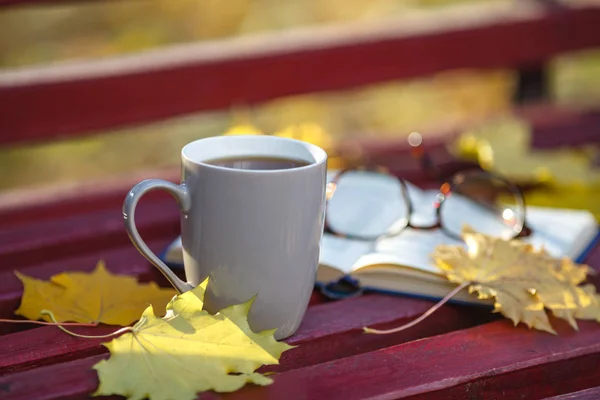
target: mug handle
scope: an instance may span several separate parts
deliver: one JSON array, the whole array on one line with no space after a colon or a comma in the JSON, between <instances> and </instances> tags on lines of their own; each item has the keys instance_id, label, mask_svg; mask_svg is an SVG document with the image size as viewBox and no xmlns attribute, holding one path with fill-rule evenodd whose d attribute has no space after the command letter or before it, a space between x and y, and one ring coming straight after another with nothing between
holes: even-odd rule
<instances>
[{"instance_id":1,"label":"mug handle","mask_svg":"<svg viewBox=\"0 0 600 400\"><path fill-rule=\"evenodd\" d=\"M125 199L123 205L123 217L126 230L130 239L139 252L159 270L180 294L194 288L192 285L183 281L161 260L151 251L140 236L135 224L135 212L136 206L141 197L148 192L159 189L165 190L169 193L176 199L181 210L184 213L188 212L191 205L191 201L189 193L185 184L178 185L168 181L160 179L148 179L138 183L130 190Z\"/></svg>"}]
</instances>

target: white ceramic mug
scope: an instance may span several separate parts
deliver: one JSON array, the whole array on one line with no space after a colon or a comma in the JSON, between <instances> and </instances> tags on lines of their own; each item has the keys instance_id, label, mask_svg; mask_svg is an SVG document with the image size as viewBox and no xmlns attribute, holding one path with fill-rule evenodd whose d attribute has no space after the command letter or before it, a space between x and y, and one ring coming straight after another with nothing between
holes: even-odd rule
<instances>
[{"instance_id":1,"label":"white ceramic mug","mask_svg":"<svg viewBox=\"0 0 600 400\"><path fill-rule=\"evenodd\" d=\"M160 270L180 293L193 288L209 277L209 284L205 298L205 309L212 314L229 305L243 303L256 296L249 314L249 325L255 331L276 328L275 339L282 339L291 336L298 328L308 305L315 281L324 222L327 161L326 152L317 146L297 140L261 135L212 137L191 142L182 148L182 181L180 185L157 179L145 180L134 186L125 199L123 209L126 230L137 249ZM136 204L145 193L157 189L165 190L176 198L182 211L181 218L183 256L187 282L181 281L146 245L137 231L134 220ZM212 160L238 157L269 157L286 158L304 161L309 164L295 168L274 170L248 170L231 168L205 163Z\"/></svg>"}]
</instances>

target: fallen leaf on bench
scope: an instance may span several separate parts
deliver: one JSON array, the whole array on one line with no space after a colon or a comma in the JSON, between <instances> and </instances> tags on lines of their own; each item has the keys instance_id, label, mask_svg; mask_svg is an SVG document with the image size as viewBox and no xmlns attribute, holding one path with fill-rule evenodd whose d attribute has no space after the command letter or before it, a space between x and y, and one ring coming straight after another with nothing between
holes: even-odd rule
<instances>
[{"instance_id":1,"label":"fallen leaf on bench","mask_svg":"<svg viewBox=\"0 0 600 400\"><path fill-rule=\"evenodd\" d=\"M516 326L520 321L532 328L556 334L545 311L549 310L557 317L565 319L577 330L576 318L596 320L600 323L600 298L593 285L578 286L585 281L590 270L589 266L577 264L567 258L554 258L542 249L537 251L532 245L520 240L505 240L481 234L466 227L462 236L467 245L466 250L463 246L443 245L437 247L432 257L445 276L452 282L460 284L469 283L469 292L476 292L481 299L495 299L495 312L499 312L513 321Z\"/></svg>"},{"instance_id":2,"label":"fallen leaf on bench","mask_svg":"<svg viewBox=\"0 0 600 400\"><path fill-rule=\"evenodd\" d=\"M159 309L163 308L176 294L175 290L168 288L160 288L155 282L145 283L139 283L135 277L131 276L114 274L106 269L104 262L100 261L92 272L65 272L52 276L49 281L38 280L15 271L18 278L22 281L24 288L20 306L14 313L35 321L40 318L50 321L49 317L41 314L42 309L51 310L58 322L103 323L113 325L128 325L138 320L142 311L151 303Z\"/></svg>"},{"instance_id":3,"label":"fallen leaf on bench","mask_svg":"<svg viewBox=\"0 0 600 400\"><path fill-rule=\"evenodd\" d=\"M121 395L136 399L147 398L154 400L176 400L195 399L198 392L213 390L220 392L233 392L248 383L263 385L271 383L271 379L254 371L264 364L277 364L282 352L293 347L274 339L274 329L255 334L249 327L247 317L253 300L226 308L214 315L202 310L204 293L208 280L196 288L173 298L166 308L166 315L162 318L156 317L152 305L147 308L140 319L129 331L108 343L104 344L110 351L110 358L101 361L93 367L98 373L100 384L94 395Z\"/></svg>"}]
</instances>

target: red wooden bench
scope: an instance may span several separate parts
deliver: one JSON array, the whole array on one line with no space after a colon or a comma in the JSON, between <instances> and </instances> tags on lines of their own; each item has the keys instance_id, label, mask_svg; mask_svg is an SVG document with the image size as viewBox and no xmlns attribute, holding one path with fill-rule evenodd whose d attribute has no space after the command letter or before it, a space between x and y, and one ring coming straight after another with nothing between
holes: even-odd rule
<instances>
[{"instance_id":1,"label":"red wooden bench","mask_svg":"<svg viewBox=\"0 0 600 400\"><path fill-rule=\"evenodd\" d=\"M394 21L375 27L350 29L320 28L293 34L223 40L149 52L144 54L56 67L46 66L0 73L0 145L52 140L153 121L197 111L227 108L236 102L257 103L285 95L344 88L396 78L411 78L453 68L513 68L520 71L520 87L515 100L515 112L533 125L534 145L541 147L600 142L600 113L560 108L545 101L544 67L551 58L567 52L600 46L600 6L579 2L567 7L548 2L521 2L499 9L476 7L477 13L444 12L421 16L401 25ZM263 369L276 372L273 385L265 387L248 386L231 395L202 394L200 398L287 399L455 399L459 398L588 399L600 397L600 324L582 321L579 333L555 320L560 336L527 330L482 310L446 304L433 317L409 330L385 336L363 334L362 326L388 328L412 320L431 306L432 302L371 293L356 298L330 302L315 292L300 330L287 342L299 346L283 354L280 365ZM66 270L91 270L103 258L110 270L167 284L130 243L123 227L121 209L123 198L132 184L145 177L162 177L178 181L178 170L141 172L108 180L52 189L11 192L0 195L0 318L13 318L23 289L13 269L41 279ZM99 384L91 366L108 355L100 342L73 338L52 327L0 324L0 399L87 399ZM158 252L179 233L179 214L174 200L156 192L141 202L138 220L139 231L153 250ZM391 166L393 171L423 186L432 185L409 158L402 142L359 142L371 159ZM436 162L446 173L463 167L466 163L452 158L441 142L429 143ZM600 271L600 248L594 248L586 262ZM112 331L111 327L93 328L96 335ZM0 4L29 2L12 0Z\"/></svg>"}]
</instances>

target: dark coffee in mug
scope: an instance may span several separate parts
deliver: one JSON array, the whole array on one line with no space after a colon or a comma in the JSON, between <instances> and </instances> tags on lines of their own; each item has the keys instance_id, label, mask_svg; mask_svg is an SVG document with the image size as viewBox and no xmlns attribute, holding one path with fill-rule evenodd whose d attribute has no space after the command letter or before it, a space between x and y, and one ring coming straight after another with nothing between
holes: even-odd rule
<instances>
[{"instance_id":1,"label":"dark coffee in mug","mask_svg":"<svg viewBox=\"0 0 600 400\"><path fill-rule=\"evenodd\" d=\"M234 169L251 170L279 170L296 168L309 165L310 163L303 160L277 157L251 156L245 157L237 157L223 158L205 161L207 164Z\"/></svg>"}]
</instances>

